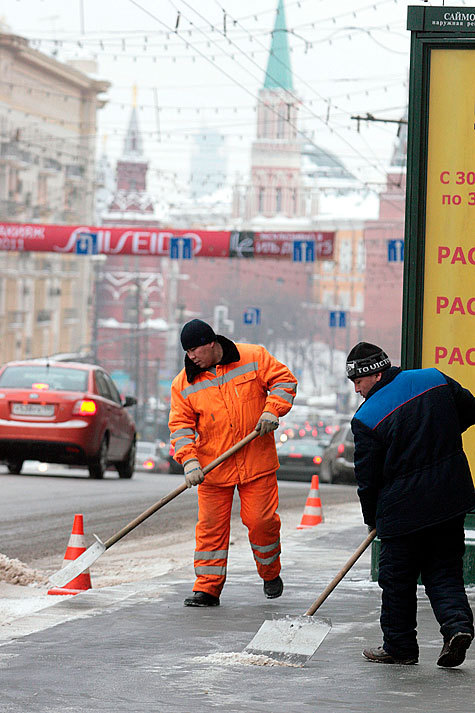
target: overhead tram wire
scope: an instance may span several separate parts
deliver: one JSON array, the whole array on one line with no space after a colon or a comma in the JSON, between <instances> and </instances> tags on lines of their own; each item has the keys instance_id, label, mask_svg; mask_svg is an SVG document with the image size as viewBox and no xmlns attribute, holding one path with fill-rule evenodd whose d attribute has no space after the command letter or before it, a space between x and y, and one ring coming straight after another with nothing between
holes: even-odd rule
<instances>
[{"instance_id":1,"label":"overhead tram wire","mask_svg":"<svg viewBox=\"0 0 475 713\"><path fill-rule=\"evenodd\" d=\"M347 28L343 28L339 29L333 33L332 33L331 37L332 37L337 33L343 32L349 29L351 29L355 31L363 31L367 32L372 29L373 30L382 29L380 28L385 26L379 26L380 27L366 28L357 27ZM323 97L319 96L317 92L304 80L300 77L300 81L305 84L323 101L329 101ZM309 46L313 46L313 44L318 44L322 41L318 41L312 40L313 41L308 41L304 38L300 38L304 40ZM255 34L254 36L245 28L241 24L241 26L246 33L250 38L251 42L255 38ZM304 23L301 25L296 26L297 29L311 25L314 26L316 22L311 22L307 23ZM299 37L295 32L295 28L288 30L289 33L298 38ZM378 5L372 5L366 6L362 8L363 10L372 8L376 9ZM233 22L233 26L235 26L239 21L234 18L233 19L231 15L229 15ZM195 29L199 29L202 33L201 27L200 29L196 24L190 22L191 26L195 28ZM143 34L143 31L141 32L135 30L133 31L138 37ZM385 49L389 51L393 51L388 47L381 44L383 43L377 43L381 46ZM224 12L226 12L224 8L218 3L217 2L219 8ZM167 31L169 30L165 30L160 32L166 33L168 37L171 33ZM349 13L344 13L337 17L341 17L351 13L347 12ZM87 43L86 39L82 38L81 43ZM267 50L262 43L258 43L262 46L267 53ZM146 45L148 41L148 40L147 36L144 37ZM148 53L140 56L146 56L150 57L150 53ZM199 40L195 40L195 47L198 43L199 45ZM209 39L206 39L202 41L204 42L208 42L209 45ZM223 40L227 39L226 35L223 35ZM60 43L64 40L58 41L59 40L53 40L56 42L60 42ZM353 11L353 15L357 15L355 11ZM189 30L188 31L191 35L192 31L193 30ZM384 2L387 2L391 0L389 0L384 0ZM204 17L205 22L209 23ZM389 30L389 25L386 25L386 28L387 26ZM97 42L97 39L92 41ZM344 112L346 110L340 109ZM299 0L299 5L301 1L302 0ZM376 42L378 42L375 38L374 38ZM379 4L383 4L383 1L382 3ZM149 47L150 49L150 44Z\"/></svg>"},{"instance_id":2,"label":"overhead tram wire","mask_svg":"<svg viewBox=\"0 0 475 713\"><path fill-rule=\"evenodd\" d=\"M154 59L153 52L157 47L148 40L149 32L140 43L137 36L136 43L137 49L141 44L143 52L139 53L135 50L134 45L135 38L123 37L119 47L106 45L110 42L115 43L119 40L111 39L98 40L94 38L88 39L76 34L72 37L59 40L50 37L30 36L29 41L36 47L40 47L43 42L54 46L56 50L68 44L77 45L82 48L86 46L94 50L94 56L109 56L118 57L126 47L134 52L133 58L135 61L138 57ZM294 31L311 26L314 30L315 20L292 28L286 31L292 36L303 41L310 48L323 44L330 43L335 39L351 39L354 32L364 32L385 50L399 54L404 53L392 49L375 38L372 33L379 31L388 31L388 24L364 28L353 26L344 26L334 30L324 38L308 40ZM167 41L166 48L171 50L180 44ZM195 40L194 46L205 44L206 40ZM272 33L268 31L260 31L258 35L265 36ZM247 36L256 38L256 34L252 35L249 30L245 30ZM192 24L197 31L204 31L198 25ZM337 37L347 31L352 31L347 36ZM396 35L404 37L401 33L390 32L392 36ZM173 30L169 32L162 31L168 37ZM193 30L183 30L191 35ZM175 58L179 59L187 55L181 55ZM320 27L322 32L325 28ZM159 46L163 45L162 41Z\"/></svg>"},{"instance_id":3,"label":"overhead tram wire","mask_svg":"<svg viewBox=\"0 0 475 713\"><path fill-rule=\"evenodd\" d=\"M76 95L44 88L22 82L14 82L0 78L0 84L13 89L21 89L31 94L39 94L46 97L54 97L61 98L65 101L72 101L79 104L82 100ZM177 105L173 106L161 105L160 111L169 111L201 113L212 112L219 114L221 112L256 111L255 103L252 105L245 105L212 106L202 107ZM370 92L375 92L390 86L395 86L400 84L400 77L391 83L386 82L382 85L375 86L370 88L360 89L349 92L343 92L339 95L334 96L329 100L322 97L323 101L331 101L337 97L351 97ZM125 101L115 100L108 100L107 105L119 107L123 109L130 104ZM336 104L332 104L333 115L341 111L344 116L351 114ZM155 104L151 104L141 101L138 107L146 109L155 109ZM394 108L385 107L384 111L393 111ZM130 86L120 88L130 92ZM154 89L151 87L144 88L148 90ZM298 78L298 74L292 73ZM85 122L74 122L81 124ZM318 92L314 93L319 97ZM115 85L113 89L118 89ZM303 84L305 80L301 80Z\"/></svg>"},{"instance_id":4,"label":"overhead tram wire","mask_svg":"<svg viewBox=\"0 0 475 713\"><path fill-rule=\"evenodd\" d=\"M332 109L340 111L350 119L352 112L348 112L340 107L333 105L332 104L331 100L325 98L321 95L307 82L294 72L292 73L298 80L312 91L318 99L326 103L329 111ZM278 57L274 56L274 57L282 67L290 71L292 71L290 67ZM218 0L214 0L223 13L227 12ZM378 161L377 157L375 155L372 147L365 142L369 150L370 150L374 158ZM185 0L182 0L183 3L189 7L191 6ZM203 16L194 9L194 12L204 19ZM317 119L322 120L321 118L316 115L310 110L311 112ZM230 14L229 16L233 23L236 21L234 19ZM264 47L258 39L257 42L260 46ZM328 125L328 120L324 121L325 125ZM254 39L249 32L252 41ZM336 135L342 138L339 134ZM292 32L288 33L293 34Z\"/></svg>"},{"instance_id":5,"label":"overhead tram wire","mask_svg":"<svg viewBox=\"0 0 475 713\"><path fill-rule=\"evenodd\" d=\"M244 92L248 94L256 101L258 101L258 97L250 90L239 82L233 77L220 67L215 64L216 63L199 50L196 49L186 38L182 38L184 42L193 47L198 54L216 69L230 79L233 83L241 88ZM135 0L129 0L130 3L134 5L171 31L175 31L170 28L151 12L142 6ZM318 148L312 141L291 122L287 122L291 126L308 141L317 148ZM269 105L268 107L272 113L276 114L276 116L281 117L281 114ZM259 81L258 79L247 70L243 69L255 79Z\"/></svg>"},{"instance_id":6,"label":"overhead tram wire","mask_svg":"<svg viewBox=\"0 0 475 713\"><path fill-rule=\"evenodd\" d=\"M248 35L251 41L255 41L259 46L263 48L263 51L268 52L268 48L248 30L222 6L219 0L215 0L216 5L222 10L222 12L227 14L234 25L237 23ZM331 99L326 98L317 92L313 86L294 71L292 69L292 74L302 84L310 89L318 99L326 103L327 105L331 103ZM274 58L284 69L291 70L289 66L278 57L274 56ZM298 37L293 30L303 26L298 26L295 28L286 30L287 34L294 37ZM349 116L351 112L348 112L343 108L332 105L331 109L338 109ZM184 0L181 0L197 14L204 19L205 19ZM314 42L309 42L304 38L302 38L306 45L312 46ZM355 27L350 29L360 30L364 28ZM337 32L344 31L350 28L342 28ZM319 42L314 43L319 45Z\"/></svg>"},{"instance_id":7,"label":"overhead tram wire","mask_svg":"<svg viewBox=\"0 0 475 713\"><path fill-rule=\"evenodd\" d=\"M315 146L311 140L305 134L305 133L296 129L299 133L301 135L312 144ZM242 87L240 88L246 89L235 80L234 79L233 77L232 80L234 84L237 84ZM138 3L132 3L134 4L144 11L147 12L144 7L143 9ZM315 117L321 121L322 121L321 117L319 117L313 112L312 112ZM160 22L152 13L148 13L155 19ZM170 27L169 29L167 26L167 31L171 32L172 31ZM249 94L255 98L253 94L251 94L253 93L248 91ZM278 116L279 114L279 113L274 111ZM229 78L229 75L225 73L227 77L228 76ZM213 66L216 66L214 63L213 64ZM207 59L206 56L205 59ZM351 147L352 149L354 148L352 147ZM160 23L163 24L165 23ZM181 37L180 39L182 39ZM261 67L260 69L262 69ZM295 126L294 128L296 128ZM341 136L340 138L342 138ZM342 140L344 140L343 138ZM166 28L166 25L165 26Z\"/></svg>"},{"instance_id":8,"label":"overhead tram wire","mask_svg":"<svg viewBox=\"0 0 475 713\"><path fill-rule=\"evenodd\" d=\"M352 150L356 153L367 163L373 168L377 170L378 172L383 173L383 172L379 167L375 165L370 163L365 156L354 150L354 148L351 144L338 134L335 130L330 128L330 131L340 138L343 142L349 145ZM289 121L287 117L284 117L289 125L308 142L308 143L316 148L320 148L313 142L313 140L297 127L293 122ZM251 72L238 63L235 59L231 57L236 64L246 71L251 77L257 81L260 81ZM278 116L281 116L280 113L271 106L266 104L265 106ZM320 117L310 110L310 112L313 116L326 125L325 121ZM236 84L242 88L253 96L251 92L244 87L236 80L234 80ZM365 182L358 178L357 180L364 186L368 189L370 187ZM300 99L287 90L286 90L294 99L300 103ZM264 69L258 65L254 62L261 72ZM203 17L196 11L194 11L198 16ZM175 5L169 0L176 10L177 9ZM129 0L134 4L138 4L133 1L134 0ZM188 18L186 18L190 23L194 26ZM209 40L215 44L216 44L214 40ZM228 76L224 71L219 68L220 70ZM239 51L243 51L238 47ZM231 44L232 42L230 39L229 41ZM187 40L183 40L189 43L190 44ZM206 59L210 61L207 57Z\"/></svg>"},{"instance_id":9,"label":"overhead tram wire","mask_svg":"<svg viewBox=\"0 0 475 713\"><path fill-rule=\"evenodd\" d=\"M382 175L386 175L384 168L371 163L366 156L354 148L354 146L337 132L329 126L331 134L333 133L344 143L350 146L353 152L357 154L360 158L372 168ZM313 140L302 131L291 121L285 116L281 114L270 105L266 104L265 106L278 116L285 119L287 123L311 145L315 148L320 149L313 141ZM326 126L328 126L325 120L306 107L315 118ZM250 71L245 69L242 65L232 58L234 62L251 76L254 80L259 81ZM288 90L284 90L298 103L301 103L301 99ZM368 189L368 186L362 179L358 178L357 179L360 183ZM250 58L251 62L256 65L261 72L264 69ZM199 17L206 21L206 19L197 11L191 8ZM244 86L235 80L237 85L249 92ZM245 55L248 60L247 56L239 46L235 45L239 51ZM137 6L139 4L134 0L128 0ZM170 0L169 0L170 4L176 9L176 5ZM184 4L190 7L186 0L181 0ZM275 76L270 78L277 82ZM228 41L232 44L236 44L230 40ZM224 72L226 74L220 67L219 70ZM209 40L211 41L215 44L214 40ZM185 18L190 22L189 18Z\"/></svg>"}]
</instances>

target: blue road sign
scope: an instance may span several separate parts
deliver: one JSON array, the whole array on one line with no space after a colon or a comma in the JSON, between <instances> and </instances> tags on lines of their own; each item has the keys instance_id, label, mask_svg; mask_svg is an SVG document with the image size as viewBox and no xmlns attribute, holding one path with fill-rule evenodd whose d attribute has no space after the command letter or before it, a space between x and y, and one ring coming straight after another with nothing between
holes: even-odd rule
<instances>
[{"instance_id":1,"label":"blue road sign","mask_svg":"<svg viewBox=\"0 0 475 713\"><path fill-rule=\"evenodd\" d=\"M315 262L315 242L311 240L306 241L302 241L298 240L293 242L293 262Z\"/></svg>"},{"instance_id":2,"label":"blue road sign","mask_svg":"<svg viewBox=\"0 0 475 713\"><path fill-rule=\"evenodd\" d=\"M82 232L77 235L75 249L75 253L79 255L94 255L98 254L97 233L87 232Z\"/></svg>"},{"instance_id":3,"label":"blue road sign","mask_svg":"<svg viewBox=\"0 0 475 713\"><path fill-rule=\"evenodd\" d=\"M387 240L388 258L388 262L404 262L404 240L400 239L396 240Z\"/></svg>"},{"instance_id":4,"label":"blue road sign","mask_svg":"<svg viewBox=\"0 0 475 713\"><path fill-rule=\"evenodd\" d=\"M169 255L171 259L192 259L192 239L188 237L179 236L181 237L174 237L170 238L170 246Z\"/></svg>"},{"instance_id":5,"label":"blue road sign","mask_svg":"<svg viewBox=\"0 0 475 713\"><path fill-rule=\"evenodd\" d=\"M337 311L329 311L329 327L338 327L342 328L346 327L346 311L335 310Z\"/></svg>"},{"instance_id":6,"label":"blue road sign","mask_svg":"<svg viewBox=\"0 0 475 713\"><path fill-rule=\"evenodd\" d=\"M260 325L260 308L250 307L245 310L243 317L243 323L247 325Z\"/></svg>"}]
</instances>

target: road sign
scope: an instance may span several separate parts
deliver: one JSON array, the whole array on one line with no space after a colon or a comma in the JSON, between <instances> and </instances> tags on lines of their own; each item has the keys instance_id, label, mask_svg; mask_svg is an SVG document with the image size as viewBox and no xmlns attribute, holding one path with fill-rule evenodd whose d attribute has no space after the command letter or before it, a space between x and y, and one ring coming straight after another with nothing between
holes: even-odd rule
<instances>
[{"instance_id":1,"label":"road sign","mask_svg":"<svg viewBox=\"0 0 475 713\"><path fill-rule=\"evenodd\" d=\"M338 327L342 328L346 327L346 311L335 310L337 311L329 311L329 327Z\"/></svg>"},{"instance_id":2,"label":"road sign","mask_svg":"<svg viewBox=\"0 0 475 713\"><path fill-rule=\"evenodd\" d=\"M293 262L315 262L315 242L312 240L298 240L293 242Z\"/></svg>"},{"instance_id":3,"label":"road sign","mask_svg":"<svg viewBox=\"0 0 475 713\"><path fill-rule=\"evenodd\" d=\"M404 240L401 239L397 240L387 240L388 256L388 262L404 262Z\"/></svg>"},{"instance_id":4,"label":"road sign","mask_svg":"<svg viewBox=\"0 0 475 713\"><path fill-rule=\"evenodd\" d=\"M260 325L260 314L261 312L259 308L254 307L250 307L245 310L243 317L243 323L247 325Z\"/></svg>"},{"instance_id":5,"label":"road sign","mask_svg":"<svg viewBox=\"0 0 475 713\"><path fill-rule=\"evenodd\" d=\"M79 232L77 236L75 247L75 253L79 255L94 255L98 254L98 248L97 233L87 232Z\"/></svg>"},{"instance_id":6,"label":"road sign","mask_svg":"<svg viewBox=\"0 0 475 713\"><path fill-rule=\"evenodd\" d=\"M188 237L179 236L181 237L174 237L170 238L170 246L169 255L171 259L192 259L193 254L192 247L192 239Z\"/></svg>"}]
</instances>

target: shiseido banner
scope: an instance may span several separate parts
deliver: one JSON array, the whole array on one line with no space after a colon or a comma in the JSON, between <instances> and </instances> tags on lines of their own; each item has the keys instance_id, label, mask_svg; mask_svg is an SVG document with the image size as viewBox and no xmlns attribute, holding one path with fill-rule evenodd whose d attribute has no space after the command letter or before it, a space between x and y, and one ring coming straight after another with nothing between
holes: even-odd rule
<instances>
[{"instance_id":1,"label":"shiseido banner","mask_svg":"<svg viewBox=\"0 0 475 713\"><path fill-rule=\"evenodd\" d=\"M82 226L31 224L0 223L0 251L31 251L84 254L129 255L188 257L259 257L292 259L294 242L315 242L315 259L320 260L333 259L334 232L309 232L263 233L227 231L181 230L144 227Z\"/></svg>"}]
</instances>

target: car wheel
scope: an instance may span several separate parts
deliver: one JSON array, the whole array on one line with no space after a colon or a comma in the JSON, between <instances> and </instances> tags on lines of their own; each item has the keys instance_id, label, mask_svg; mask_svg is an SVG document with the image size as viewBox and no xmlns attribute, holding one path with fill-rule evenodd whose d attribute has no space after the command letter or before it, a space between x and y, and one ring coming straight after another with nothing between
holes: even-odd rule
<instances>
[{"instance_id":1,"label":"car wheel","mask_svg":"<svg viewBox=\"0 0 475 713\"><path fill-rule=\"evenodd\" d=\"M123 461L116 463L116 468L119 474L119 478L128 479L132 478L134 472L135 464L136 444L135 439L131 445L126 457Z\"/></svg>"},{"instance_id":2,"label":"car wheel","mask_svg":"<svg viewBox=\"0 0 475 713\"><path fill-rule=\"evenodd\" d=\"M10 474L20 474L23 464L24 460L16 460L14 461L10 461L6 462L7 468Z\"/></svg>"},{"instance_id":3,"label":"car wheel","mask_svg":"<svg viewBox=\"0 0 475 713\"><path fill-rule=\"evenodd\" d=\"M107 468L108 460L108 446L107 439L104 437L101 443L98 453L94 459L90 462L88 467L89 473L90 478L97 479L102 479Z\"/></svg>"}]
</instances>

